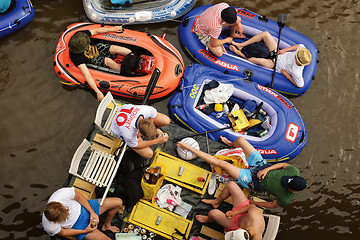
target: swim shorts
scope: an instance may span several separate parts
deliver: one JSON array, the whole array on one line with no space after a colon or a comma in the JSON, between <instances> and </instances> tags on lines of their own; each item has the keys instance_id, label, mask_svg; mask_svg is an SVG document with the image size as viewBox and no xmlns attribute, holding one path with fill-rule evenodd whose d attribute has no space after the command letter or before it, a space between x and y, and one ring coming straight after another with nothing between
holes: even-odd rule
<instances>
[{"instance_id":1,"label":"swim shorts","mask_svg":"<svg viewBox=\"0 0 360 240\"><path fill-rule=\"evenodd\" d=\"M73 226L72 229L77 229L84 230L89 225L90 221L90 214L81 204L81 212L79 217L76 222ZM97 199L92 199L88 201L95 213L99 215L99 200ZM85 234L77 235L76 238L77 240L81 240L86 237L87 233Z\"/></svg>"},{"instance_id":2,"label":"swim shorts","mask_svg":"<svg viewBox=\"0 0 360 240\"><path fill-rule=\"evenodd\" d=\"M240 173L238 178L238 182L241 186L249 189L253 189L254 184L253 183L252 177L252 173L251 173L254 168L267 164L267 162L261 155L258 151L254 151L246 159L249 165L249 169L240 169Z\"/></svg>"}]
</instances>

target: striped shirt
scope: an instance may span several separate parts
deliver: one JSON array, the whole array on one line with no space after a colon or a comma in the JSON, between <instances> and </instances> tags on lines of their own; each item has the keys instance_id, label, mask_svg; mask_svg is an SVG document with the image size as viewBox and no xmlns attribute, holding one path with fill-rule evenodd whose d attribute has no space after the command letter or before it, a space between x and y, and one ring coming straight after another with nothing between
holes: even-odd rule
<instances>
[{"instance_id":1,"label":"striped shirt","mask_svg":"<svg viewBox=\"0 0 360 240\"><path fill-rule=\"evenodd\" d=\"M202 13L197 21L195 28L196 32L197 32L203 35L210 36L213 38L217 39L220 35L222 30L222 26L221 11L230 6L226 3L219 3L207 9Z\"/></svg>"}]
</instances>

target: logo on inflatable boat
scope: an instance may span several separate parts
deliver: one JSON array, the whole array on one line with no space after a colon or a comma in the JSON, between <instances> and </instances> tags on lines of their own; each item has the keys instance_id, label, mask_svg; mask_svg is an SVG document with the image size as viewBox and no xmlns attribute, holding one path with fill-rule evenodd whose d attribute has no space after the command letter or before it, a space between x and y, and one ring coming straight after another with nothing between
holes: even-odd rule
<instances>
[{"instance_id":1,"label":"logo on inflatable boat","mask_svg":"<svg viewBox=\"0 0 360 240\"><path fill-rule=\"evenodd\" d=\"M268 93L269 94L273 96L286 106L288 109L292 109L293 107L283 98L278 94L275 92L271 90L266 87L262 86L258 84L257 83L257 87L261 90Z\"/></svg>"},{"instance_id":2,"label":"logo on inflatable boat","mask_svg":"<svg viewBox=\"0 0 360 240\"><path fill-rule=\"evenodd\" d=\"M245 17L250 18L251 18L251 19L255 17L255 14L250 13L246 11L240 9L236 9L237 14L238 14Z\"/></svg>"},{"instance_id":3,"label":"logo on inflatable boat","mask_svg":"<svg viewBox=\"0 0 360 240\"><path fill-rule=\"evenodd\" d=\"M294 143L295 142L299 132L299 126L293 123L289 123L289 124L286 131L285 138L288 141L292 143Z\"/></svg>"},{"instance_id":4,"label":"logo on inflatable boat","mask_svg":"<svg viewBox=\"0 0 360 240\"><path fill-rule=\"evenodd\" d=\"M275 149L257 149L258 152L263 155L268 155L277 154L277 153Z\"/></svg>"},{"instance_id":5,"label":"logo on inflatable boat","mask_svg":"<svg viewBox=\"0 0 360 240\"><path fill-rule=\"evenodd\" d=\"M204 49L202 49L198 51L200 53L209 60L214 63L218 65L227 69L236 71L238 72L239 70L237 66L237 65L230 64L226 62L220 60L215 57L207 51Z\"/></svg>"},{"instance_id":6,"label":"logo on inflatable boat","mask_svg":"<svg viewBox=\"0 0 360 240\"><path fill-rule=\"evenodd\" d=\"M111 38L115 40L120 40L124 41L133 42L135 43L137 40L136 38L132 37L121 36L114 34L109 33L105 33L104 36L107 37Z\"/></svg>"}]
</instances>

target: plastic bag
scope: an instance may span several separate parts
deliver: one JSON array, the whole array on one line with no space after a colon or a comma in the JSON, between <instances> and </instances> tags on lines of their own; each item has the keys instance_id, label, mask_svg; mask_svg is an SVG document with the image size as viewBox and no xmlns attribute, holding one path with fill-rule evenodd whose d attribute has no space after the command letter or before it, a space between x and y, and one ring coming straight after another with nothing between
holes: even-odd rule
<instances>
[{"instance_id":1,"label":"plastic bag","mask_svg":"<svg viewBox=\"0 0 360 240\"><path fill-rule=\"evenodd\" d=\"M181 192L181 188L179 186L175 186L171 184L166 184L160 189L159 189L154 199L154 202L161 208L168 209L166 210L173 211L174 207L180 205L182 201L180 196Z\"/></svg>"},{"instance_id":2,"label":"plastic bag","mask_svg":"<svg viewBox=\"0 0 360 240\"><path fill-rule=\"evenodd\" d=\"M207 90L204 92L205 96L204 97L204 101L206 104L217 103L224 103L230 98L233 93L234 89L234 86L231 84L227 84L219 83L219 86L215 88Z\"/></svg>"},{"instance_id":3,"label":"plastic bag","mask_svg":"<svg viewBox=\"0 0 360 240\"><path fill-rule=\"evenodd\" d=\"M156 163L147 168L142 178L141 182L141 186L143 190L144 195L143 199L150 201L151 201L162 184L166 174L166 171L164 165L160 163Z\"/></svg>"},{"instance_id":4,"label":"plastic bag","mask_svg":"<svg viewBox=\"0 0 360 240\"><path fill-rule=\"evenodd\" d=\"M246 157L242 149L240 148L236 148L232 149L224 149L217 152L214 156L219 159L225 161L227 161L231 163L235 166L241 168L249 168L248 162L246 161ZM229 174L229 173L218 167L211 165L212 170L216 176L217 180L220 182L228 182L235 179Z\"/></svg>"}]
</instances>

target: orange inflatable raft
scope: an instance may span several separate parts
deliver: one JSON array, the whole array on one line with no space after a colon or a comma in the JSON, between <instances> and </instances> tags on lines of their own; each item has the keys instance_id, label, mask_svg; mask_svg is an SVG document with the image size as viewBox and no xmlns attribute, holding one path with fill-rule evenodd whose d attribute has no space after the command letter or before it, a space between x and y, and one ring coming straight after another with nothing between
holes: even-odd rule
<instances>
[{"instance_id":1,"label":"orange inflatable raft","mask_svg":"<svg viewBox=\"0 0 360 240\"><path fill-rule=\"evenodd\" d=\"M140 54L155 57L155 62L149 74L143 75L134 75L129 77L120 75L118 71L90 64L87 65L92 76L96 84L101 91L106 92L110 91L113 94L125 97L141 99L144 97L146 89L149 83L156 83L155 87L149 99L154 99L163 97L171 93L178 85L184 71L184 63L182 58L177 49L163 38L145 33L124 29L123 32L110 32L102 34L93 35L91 38L95 41L126 47L132 50L137 50ZM67 27L60 38L56 48L54 60L54 69L57 75L66 81L64 84L74 84L89 87L83 75L70 59L69 52L68 43L73 34L81 30L88 30L101 27L101 24L83 23L76 23ZM105 28L112 27L104 25Z\"/></svg>"}]
</instances>

